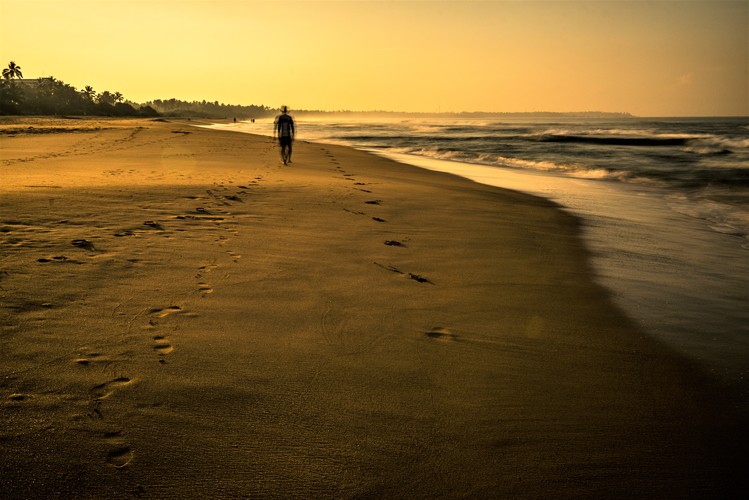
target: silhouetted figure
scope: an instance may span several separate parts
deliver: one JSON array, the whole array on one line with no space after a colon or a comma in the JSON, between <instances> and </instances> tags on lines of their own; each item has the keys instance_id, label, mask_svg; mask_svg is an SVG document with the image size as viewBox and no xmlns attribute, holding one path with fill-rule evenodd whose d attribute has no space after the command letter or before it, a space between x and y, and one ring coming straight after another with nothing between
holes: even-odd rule
<instances>
[{"instance_id":1,"label":"silhouetted figure","mask_svg":"<svg viewBox=\"0 0 749 500\"><path fill-rule=\"evenodd\" d=\"M274 124L274 137L278 137L280 148L281 146L281 154L284 165L291 163L292 145L294 139L295 131L293 118L288 113L288 106L282 106L281 108L282 114L276 117Z\"/></svg>"},{"instance_id":2,"label":"silhouetted figure","mask_svg":"<svg viewBox=\"0 0 749 500\"><path fill-rule=\"evenodd\" d=\"M236 117L235 119L234 117L233 122L236 123L237 121Z\"/></svg>"}]
</instances>

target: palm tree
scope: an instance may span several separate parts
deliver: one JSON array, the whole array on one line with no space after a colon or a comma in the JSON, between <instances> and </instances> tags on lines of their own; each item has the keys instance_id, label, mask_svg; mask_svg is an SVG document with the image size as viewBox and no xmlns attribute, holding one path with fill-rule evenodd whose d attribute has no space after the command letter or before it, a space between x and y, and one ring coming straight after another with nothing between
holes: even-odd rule
<instances>
[{"instance_id":1,"label":"palm tree","mask_svg":"<svg viewBox=\"0 0 749 500\"><path fill-rule=\"evenodd\" d=\"M105 90L106 91L104 91L98 95L98 100L99 104L112 105L114 104L114 96L110 92Z\"/></svg>"},{"instance_id":2,"label":"palm tree","mask_svg":"<svg viewBox=\"0 0 749 500\"><path fill-rule=\"evenodd\" d=\"M81 93L84 97L90 101L93 101L96 95L96 91L90 86L86 86L81 92Z\"/></svg>"},{"instance_id":3,"label":"palm tree","mask_svg":"<svg viewBox=\"0 0 749 500\"><path fill-rule=\"evenodd\" d=\"M14 61L10 61L8 68L3 69L2 74L3 78L7 80L14 78L24 78L21 71L21 67L17 65Z\"/></svg>"}]
</instances>

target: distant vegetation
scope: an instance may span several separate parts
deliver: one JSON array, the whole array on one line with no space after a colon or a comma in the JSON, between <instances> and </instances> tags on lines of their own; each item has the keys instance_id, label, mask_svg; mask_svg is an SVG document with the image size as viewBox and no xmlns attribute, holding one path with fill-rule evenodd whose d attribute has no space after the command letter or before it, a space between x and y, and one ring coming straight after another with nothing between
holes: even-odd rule
<instances>
[{"instance_id":1,"label":"distant vegetation","mask_svg":"<svg viewBox=\"0 0 749 500\"><path fill-rule=\"evenodd\" d=\"M125 101L123 95L118 92L103 91L99 93L89 86L81 90L52 77L33 79L24 79L20 66L11 61L8 67L3 70L0 82L0 115L83 115L106 116L158 116L158 112L152 108Z\"/></svg>"},{"instance_id":2,"label":"distant vegetation","mask_svg":"<svg viewBox=\"0 0 749 500\"><path fill-rule=\"evenodd\" d=\"M251 105L247 106L221 104L217 102L198 101L188 102L175 99L161 100L140 104L125 100L121 93L107 91L97 92L90 85L81 90L53 77L33 79L24 79L20 66L12 60L7 68L3 69L0 84L0 115L78 115L132 117L139 116L152 117L161 116L211 118L217 119L228 118L248 119L274 116L277 111L266 106Z\"/></svg>"},{"instance_id":3,"label":"distant vegetation","mask_svg":"<svg viewBox=\"0 0 749 500\"><path fill-rule=\"evenodd\" d=\"M202 101L193 101L191 102L183 101L172 98L167 100L157 100L148 102L145 104L164 116L208 118L214 118L218 119L229 118L245 119L271 117L277 115L277 110L266 106L254 105L247 106L222 104L217 101L212 102Z\"/></svg>"},{"instance_id":4,"label":"distant vegetation","mask_svg":"<svg viewBox=\"0 0 749 500\"><path fill-rule=\"evenodd\" d=\"M213 101L182 101L174 98L166 100L159 99L142 104L127 101L121 93L107 91L97 92L90 85L81 90L52 77L33 79L24 79L20 66L11 60L7 68L3 69L0 81L0 115L78 115L132 117L154 117L158 116L203 118L208 119L249 119L273 117L277 113L277 109L261 105L229 105ZM627 113L582 112L576 113L534 112L528 113L467 112L453 113L413 113L382 111L348 111L292 110L296 116L325 116L371 118L422 118L453 117L457 118L568 117L589 118L632 117Z\"/></svg>"}]
</instances>

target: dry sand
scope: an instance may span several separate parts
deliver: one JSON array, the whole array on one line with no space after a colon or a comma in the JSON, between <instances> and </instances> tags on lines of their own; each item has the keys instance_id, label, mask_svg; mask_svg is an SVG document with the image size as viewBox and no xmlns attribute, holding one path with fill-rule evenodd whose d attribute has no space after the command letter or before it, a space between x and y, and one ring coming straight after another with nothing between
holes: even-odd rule
<instances>
[{"instance_id":1,"label":"dry sand","mask_svg":"<svg viewBox=\"0 0 749 500\"><path fill-rule=\"evenodd\" d=\"M195 128L184 122L93 120L3 121L0 129L0 498L238 497L535 498L726 498L744 486L745 419L732 410L730 400L689 364L638 330L610 301L591 273L575 219L545 200L399 164L347 148L297 142L292 165L281 167L276 147L267 138Z\"/></svg>"}]
</instances>

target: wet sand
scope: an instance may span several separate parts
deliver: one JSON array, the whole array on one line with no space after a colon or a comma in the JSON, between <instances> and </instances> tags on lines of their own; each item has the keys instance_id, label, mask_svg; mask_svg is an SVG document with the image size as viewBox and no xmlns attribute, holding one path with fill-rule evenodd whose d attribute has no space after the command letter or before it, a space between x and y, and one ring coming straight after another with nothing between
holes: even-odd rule
<instances>
[{"instance_id":1,"label":"wet sand","mask_svg":"<svg viewBox=\"0 0 749 500\"><path fill-rule=\"evenodd\" d=\"M0 128L0 497L169 498L223 497L388 498L724 498L745 491L746 420L723 393L688 362L644 334L612 304L606 291L594 282L576 219L545 200L407 166L347 148L296 141L293 164L282 167L276 147L268 138L195 128L186 122L115 120L5 120Z\"/></svg>"}]
</instances>

